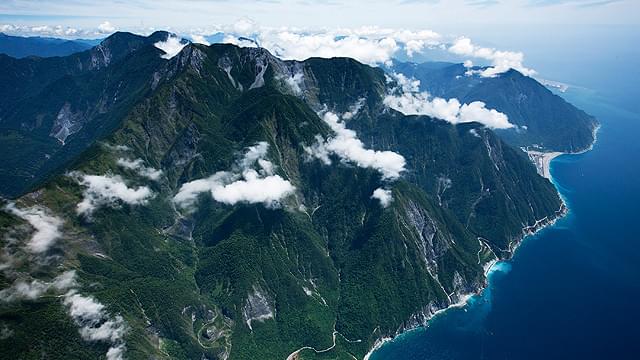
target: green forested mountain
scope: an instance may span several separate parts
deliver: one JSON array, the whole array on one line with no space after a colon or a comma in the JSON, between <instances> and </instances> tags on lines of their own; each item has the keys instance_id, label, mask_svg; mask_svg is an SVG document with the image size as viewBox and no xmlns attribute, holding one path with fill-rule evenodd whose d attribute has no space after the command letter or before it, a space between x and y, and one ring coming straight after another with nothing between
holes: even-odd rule
<instances>
[{"instance_id":1,"label":"green forested mountain","mask_svg":"<svg viewBox=\"0 0 640 360\"><path fill-rule=\"evenodd\" d=\"M475 123L457 125L424 116L405 116L382 104L389 87L383 71L345 58L280 61L261 48L189 44L169 60L153 44L168 38L165 32L146 38L120 32L88 52L53 60L0 58L10 71L2 74L13 86L1 88L9 98L0 105L2 122L2 187L4 194L19 194L28 187L33 191L7 203L0 215L3 250L0 286L0 354L14 354L19 358L61 358L283 359L300 349L295 358L361 359L378 339L425 322L434 312L483 287L485 267L496 259L508 257L521 236L555 218L564 209L553 185L540 176L522 151L510 147L491 131ZM70 130L63 143L51 135L61 115ZM312 351L331 347L320 355Z\"/></svg>"},{"instance_id":2,"label":"green forested mountain","mask_svg":"<svg viewBox=\"0 0 640 360\"><path fill-rule=\"evenodd\" d=\"M1 151L0 180L0 195L15 196L23 192L49 174L73 159L97 139L112 132L132 106L155 87L150 78L165 61L158 56L164 52L151 45L157 41L166 39L168 32L155 32L149 38L125 33L118 33L108 38L92 49L65 57L17 59L0 54L0 84L0 147Z\"/></svg>"},{"instance_id":3,"label":"green forested mountain","mask_svg":"<svg viewBox=\"0 0 640 360\"><path fill-rule=\"evenodd\" d=\"M470 76L466 75L468 70L464 65L444 62L429 62L420 64L395 62L391 70L420 80L421 89L429 92L435 96L446 98L456 98L465 103L476 101L484 101L488 108L492 108L504 113L509 117L509 121L518 128L498 131L499 135L509 143L519 147L536 146L546 151L575 152L585 150L594 142L594 130L598 124L594 118L553 93L533 78L525 76L513 69L494 77Z\"/></svg>"}]
</instances>

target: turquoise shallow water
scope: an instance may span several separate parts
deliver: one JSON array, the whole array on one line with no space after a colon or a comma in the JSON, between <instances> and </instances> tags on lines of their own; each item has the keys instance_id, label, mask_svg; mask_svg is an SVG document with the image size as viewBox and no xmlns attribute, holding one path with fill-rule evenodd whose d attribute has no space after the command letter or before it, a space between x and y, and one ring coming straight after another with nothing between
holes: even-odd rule
<instances>
[{"instance_id":1,"label":"turquoise shallow water","mask_svg":"<svg viewBox=\"0 0 640 360\"><path fill-rule=\"evenodd\" d=\"M563 96L569 101L597 117L602 124L597 143L592 151L577 155L564 155L552 160L551 171L554 182L570 207L570 213L554 225L526 239L511 260L496 267L489 277L489 285L482 294L471 299L465 307L448 310L430 321L428 327L405 333L372 354L371 360L450 359L640 359L640 310L637 304L640 293L640 127L638 79L629 78L618 84L615 92L573 87ZM636 66L638 61L636 56L628 66Z\"/></svg>"}]
</instances>

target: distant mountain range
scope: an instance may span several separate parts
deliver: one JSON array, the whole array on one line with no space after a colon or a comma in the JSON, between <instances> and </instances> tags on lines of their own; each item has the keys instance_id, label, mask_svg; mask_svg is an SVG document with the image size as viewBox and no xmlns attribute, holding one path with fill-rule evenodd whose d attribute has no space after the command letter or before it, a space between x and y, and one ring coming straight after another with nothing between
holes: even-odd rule
<instances>
[{"instance_id":1,"label":"distant mountain range","mask_svg":"<svg viewBox=\"0 0 640 360\"><path fill-rule=\"evenodd\" d=\"M439 97L447 98L456 98L465 103L476 101L484 101L488 107L504 113L508 116L511 123L518 125L516 129L502 130L497 133L508 142L519 147L529 147L534 146L546 151L576 152L587 149L594 141L594 131L598 123L594 118L567 102L534 79L523 75L514 69L494 77L484 77L467 74L468 69L462 64L443 62L428 62L419 64L396 61L389 70L398 72L410 77L420 80L421 89ZM471 70L481 70L477 67Z\"/></svg>"},{"instance_id":2,"label":"distant mountain range","mask_svg":"<svg viewBox=\"0 0 640 360\"><path fill-rule=\"evenodd\" d=\"M170 41L170 33L159 31L147 37L117 32L93 48L64 57L18 59L0 54L0 169L0 190L7 199L0 214L1 254L0 289L0 330L0 352L17 358L82 359L108 357L112 359L210 359L363 358L377 340L425 323L434 313L483 288L487 266L509 257L522 237L561 216L566 209L551 182L538 175L525 153L478 123L454 124L426 116L407 116L386 106L383 98L398 85L389 81L383 70L346 58L283 61L261 48L241 48L228 44L187 44L172 58L153 44ZM498 108L514 96L520 99L517 107L502 108L515 123L532 129L548 120L529 115L518 120L514 109L563 106L559 111L573 108L540 89L533 80L511 72L492 80L481 80L482 99ZM563 116L564 121L588 132L594 123ZM582 139L558 144L569 150L583 148L588 142ZM435 73L415 70L411 75L428 84ZM441 90L428 88L437 94L453 81L441 74ZM549 146L557 135L531 140ZM447 75L447 66L431 65ZM512 93L518 89L526 90L525 97ZM573 138L573 128L564 137Z\"/></svg>"},{"instance_id":3,"label":"distant mountain range","mask_svg":"<svg viewBox=\"0 0 640 360\"><path fill-rule=\"evenodd\" d=\"M31 56L46 57L61 56L65 56L86 50L98 44L102 40L91 40L77 39L73 40L45 37L32 37L10 36L0 32L0 54L5 54L12 57L21 58Z\"/></svg>"}]
</instances>

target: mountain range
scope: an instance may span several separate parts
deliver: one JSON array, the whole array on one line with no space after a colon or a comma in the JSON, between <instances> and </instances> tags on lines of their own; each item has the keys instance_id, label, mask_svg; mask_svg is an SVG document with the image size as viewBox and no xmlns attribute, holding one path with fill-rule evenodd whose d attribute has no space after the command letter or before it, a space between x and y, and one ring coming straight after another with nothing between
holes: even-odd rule
<instances>
[{"instance_id":1,"label":"mountain range","mask_svg":"<svg viewBox=\"0 0 640 360\"><path fill-rule=\"evenodd\" d=\"M346 58L311 58L304 61L283 61L261 48L242 48L228 44L185 44L175 56L165 53L160 45L171 40L171 33L157 32L147 37L117 32L93 48L64 57L18 59L1 55L0 118L0 190L6 198L0 221L3 248L0 281L0 353L25 358L77 358L268 359L363 358L378 340L425 323L435 312L481 290L485 283L485 271L493 262L510 257L522 237L557 219L566 210L553 185L541 176L523 151L513 145L572 151L586 147L596 121L545 90L536 82L513 71L475 85L484 94L478 98L458 92L461 100L482 99L537 135L515 137L474 122L457 124L426 116L407 116L385 105L385 97L398 86L383 70ZM564 115L565 143L544 130L549 121L532 115L541 104ZM428 91L448 96L458 91L443 74ZM425 85L432 72L411 72L398 63L396 71L411 74ZM524 94L517 107L507 107L518 90Z\"/></svg>"},{"instance_id":2,"label":"mountain range","mask_svg":"<svg viewBox=\"0 0 640 360\"><path fill-rule=\"evenodd\" d=\"M5 54L16 58L20 58L32 56L45 57L66 56L89 49L99 44L100 40L85 40L81 39L71 40L47 37L31 37L11 36L0 32L0 54Z\"/></svg>"},{"instance_id":3,"label":"mountain range","mask_svg":"<svg viewBox=\"0 0 640 360\"><path fill-rule=\"evenodd\" d=\"M413 63L396 61L390 69L420 81L420 88L435 96L446 98L456 98L465 103L482 100L488 107L506 114L511 122L518 126L513 129L499 130L498 134L510 144L520 147L529 147L545 151L578 152L589 148L593 142L598 124L594 117L575 107L534 79L512 69L498 76L486 77L471 74L484 70L480 67L468 68L459 63L437 62Z\"/></svg>"}]
</instances>

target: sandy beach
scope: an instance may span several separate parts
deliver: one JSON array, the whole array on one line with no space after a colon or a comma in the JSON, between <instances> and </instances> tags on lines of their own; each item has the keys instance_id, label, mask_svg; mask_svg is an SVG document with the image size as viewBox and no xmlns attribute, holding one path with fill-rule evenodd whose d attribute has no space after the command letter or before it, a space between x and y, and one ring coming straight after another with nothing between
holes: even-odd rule
<instances>
[{"instance_id":1,"label":"sandy beach","mask_svg":"<svg viewBox=\"0 0 640 360\"><path fill-rule=\"evenodd\" d=\"M546 152L530 151L526 151L529 157L535 165L539 174L547 179L551 180L550 168L550 164L553 159L565 153L560 152Z\"/></svg>"}]
</instances>

